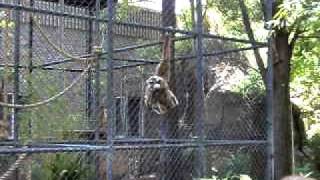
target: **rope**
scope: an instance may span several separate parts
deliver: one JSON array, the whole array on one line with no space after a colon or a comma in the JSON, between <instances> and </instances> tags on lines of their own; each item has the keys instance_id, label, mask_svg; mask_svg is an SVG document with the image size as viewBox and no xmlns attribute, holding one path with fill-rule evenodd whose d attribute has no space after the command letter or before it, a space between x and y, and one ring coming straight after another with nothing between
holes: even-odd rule
<instances>
[{"instance_id":1,"label":"rope","mask_svg":"<svg viewBox=\"0 0 320 180\"><path fill-rule=\"evenodd\" d=\"M76 79L74 79L72 83L60 92L57 94L45 100L30 104L9 104L5 102L0 102L0 106L6 107L9 108L18 108L22 109L29 108L33 108L50 103L51 102L62 96L68 91L76 84L78 83L83 76L85 76L92 66L91 62ZM42 29L36 20L34 20L35 24L38 29L40 33L45 39L48 43L50 45L58 52L62 54L64 56L75 60L79 60L84 61L82 60L89 61L96 60L96 57L84 58L74 56L68 53L54 44L47 35ZM18 158L10 167L5 173L0 176L0 180L5 180L12 176L14 172L22 163L28 156L28 154L24 153L26 154L21 154ZM98 54L101 51L97 51Z\"/></svg>"},{"instance_id":2,"label":"rope","mask_svg":"<svg viewBox=\"0 0 320 180\"><path fill-rule=\"evenodd\" d=\"M90 63L79 76L68 86L67 87L57 94L45 100L40 101L35 103L29 104L11 104L3 102L0 102L0 106L6 107L9 108L18 108L20 109L33 108L50 103L51 102L62 96L68 91L77 83L79 82L82 77L86 75L87 71L88 72L92 65ZM40 26L36 20L33 21L36 23L34 23L37 28L38 28L40 33L45 39L48 43L50 45L57 51L67 58L69 58L81 61L85 60L88 61L96 60L96 57L84 58L74 56L65 51L54 44ZM100 52L99 50L98 54Z\"/></svg>"},{"instance_id":3,"label":"rope","mask_svg":"<svg viewBox=\"0 0 320 180\"><path fill-rule=\"evenodd\" d=\"M67 58L68 58L81 61L84 60L92 60L96 57L87 58L84 58L76 56L74 56L62 49L52 42L51 40L46 33L45 33L36 19L37 19L36 17L32 17L35 26L39 31L41 35L46 40L50 46L52 46L54 50L55 50Z\"/></svg>"},{"instance_id":4,"label":"rope","mask_svg":"<svg viewBox=\"0 0 320 180\"><path fill-rule=\"evenodd\" d=\"M33 108L50 103L51 102L62 96L68 91L77 83L78 83L81 78L86 75L86 74L91 67L91 65L90 65L68 86L60 92L57 94L45 100L30 104L10 104L2 102L0 102L0 106L6 107L9 108L18 108L20 109Z\"/></svg>"},{"instance_id":5,"label":"rope","mask_svg":"<svg viewBox=\"0 0 320 180\"><path fill-rule=\"evenodd\" d=\"M11 165L9 169L3 174L0 176L0 180L5 180L12 176L14 172L18 167L19 169L19 167L23 161L27 158L27 154L21 154L16 161L12 164Z\"/></svg>"}]
</instances>

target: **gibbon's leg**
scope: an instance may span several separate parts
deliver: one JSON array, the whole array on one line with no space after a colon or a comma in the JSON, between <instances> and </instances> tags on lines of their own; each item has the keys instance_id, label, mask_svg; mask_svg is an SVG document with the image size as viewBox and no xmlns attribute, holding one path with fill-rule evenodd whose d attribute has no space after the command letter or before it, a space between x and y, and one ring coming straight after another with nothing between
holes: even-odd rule
<instances>
[{"instance_id":1,"label":"gibbon's leg","mask_svg":"<svg viewBox=\"0 0 320 180\"><path fill-rule=\"evenodd\" d=\"M169 100L170 104L170 108L172 108L176 107L179 103L176 97L170 89L169 92L168 91L170 102Z\"/></svg>"},{"instance_id":2,"label":"gibbon's leg","mask_svg":"<svg viewBox=\"0 0 320 180\"><path fill-rule=\"evenodd\" d=\"M157 105L153 105L155 106L151 109L156 113L159 114L164 114L164 112L162 108L161 109L161 104L157 103Z\"/></svg>"},{"instance_id":3,"label":"gibbon's leg","mask_svg":"<svg viewBox=\"0 0 320 180\"><path fill-rule=\"evenodd\" d=\"M177 106L179 103L176 97L172 91L168 89L167 89L159 99L159 103L167 107L167 109L173 108Z\"/></svg>"},{"instance_id":4,"label":"gibbon's leg","mask_svg":"<svg viewBox=\"0 0 320 180\"><path fill-rule=\"evenodd\" d=\"M161 104L159 104L159 114L165 114L168 110L168 109L165 105Z\"/></svg>"}]
</instances>

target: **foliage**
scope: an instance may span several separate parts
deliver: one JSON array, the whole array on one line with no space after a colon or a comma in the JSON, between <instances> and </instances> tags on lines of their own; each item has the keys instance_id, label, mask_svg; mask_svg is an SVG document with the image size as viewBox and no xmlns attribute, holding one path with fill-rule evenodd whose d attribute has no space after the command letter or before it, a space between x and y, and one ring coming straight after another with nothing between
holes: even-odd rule
<instances>
[{"instance_id":1,"label":"foliage","mask_svg":"<svg viewBox=\"0 0 320 180\"><path fill-rule=\"evenodd\" d=\"M320 1L302 0L284 0L279 9L272 22L276 29L289 32L290 33L289 42L294 46L291 64L290 95L292 99L301 109L303 113L303 119L305 123L308 135L307 146L311 151L312 159L305 159L300 166L296 167L298 172L306 173L310 173L317 178L319 178L320 168L319 170L320 154L320 139L318 134L320 134L320 118L319 113L320 105L320 62L319 58L320 54L319 32L320 24Z\"/></svg>"},{"instance_id":2,"label":"foliage","mask_svg":"<svg viewBox=\"0 0 320 180\"><path fill-rule=\"evenodd\" d=\"M187 40L181 41L176 41L175 44L175 54L180 55L186 55L192 53L193 49L193 45L192 44L193 40L189 40L191 39Z\"/></svg>"},{"instance_id":3,"label":"foliage","mask_svg":"<svg viewBox=\"0 0 320 180\"><path fill-rule=\"evenodd\" d=\"M136 50L138 55L139 55L140 58L151 59L153 60L160 59L161 55L160 50L160 46L152 46L150 47L144 48L140 48Z\"/></svg>"},{"instance_id":4,"label":"foliage","mask_svg":"<svg viewBox=\"0 0 320 180\"><path fill-rule=\"evenodd\" d=\"M3 28L13 28L14 26L14 22L9 20L8 19L8 15L6 14L9 14L5 11L1 10L0 13L0 26L1 30Z\"/></svg>"},{"instance_id":5,"label":"foliage","mask_svg":"<svg viewBox=\"0 0 320 180\"><path fill-rule=\"evenodd\" d=\"M202 178L199 180L252 180L250 177L250 176L242 174L238 176L226 177L220 178L216 176L214 176L211 178Z\"/></svg>"},{"instance_id":6,"label":"foliage","mask_svg":"<svg viewBox=\"0 0 320 180\"><path fill-rule=\"evenodd\" d=\"M238 0L237 1L231 0L207 0L212 7L214 9L222 14L221 19L222 17L223 26L226 30L226 32L221 32L228 36L232 35L238 37L247 38L247 34L245 33L244 24L243 26L241 11ZM249 16L251 21L251 25L254 31L257 36L256 39L261 40L265 39L265 34L263 28L263 15L261 5L259 0L245 0L245 3L247 7Z\"/></svg>"},{"instance_id":7,"label":"foliage","mask_svg":"<svg viewBox=\"0 0 320 180\"><path fill-rule=\"evenodd\" d=\"M83 98L81 93L81 89L77 89L77 85L71 89L72 91L46 105L35 108L30 111L21 111L19 115L24 120L20 122L20 133L22 139L27 139L29 138L45 140L53 139L58 140L62 140L67 134L65 133L66 131L82 129L88 128L79 122L83 121L84 116L84 112L75 111L75 108L80 108L81 104L78 104L80 107L74 106L70 107L69 104L71 103L69 99L72 97L75 99L79 99ZM61 78L61 76L52 74L50 72L38 71L34 71L30 76L30 74L24 77L23 81L28 82L21 87L22 90L25 89L24 95L22 101L27 104L37 102L52 96L56 94L62 90L61 83L57 83L57 79ZM76 105L77 101L74 101L73 104ZM73 135L73 138L78 138ZM40 89L39 87L45 87ZM32 130L30 130L30 125Z\"/></svg>"},{"instance_id":8,"label":"foliage","mask_svg":"<svg viewBox=\"0 0 320 180\"><path fill-rule=\"evenodd\" d=\"M320 130L318 133L314 135L310 138L309 139L307 143L307 148L308 146L309 151L311 151L311 155L308 159L304 159L303 161L298 163L298 164L295 168L295 173L298 174L302 174L302 175L318 179L320 178L320 172L318 168L320 167L320 155L319 157L320 151Z\"/></svg>"},{"instance_id":9,"label":"foliage","mask_svg":"<svg viewBox=\"0 0 320 180\"><path fill-rule=\"evenodd\" d=\"M237 179L239 178L241 174L249 174L251 169L250 163L251 165L251 160L249 155L244 153L239 153L237 154L233 154L230 159L226 162L225 166L217 173L217 177L222 178Z\"/></svg>"},{"instance_id":10,"label":"foliage","mask_svg":"<svg viewBox=\"0 0 320 180\"><path fill-rule=\"evenodd\" d=\"M320 2L315 2L308 0L294 0L296 1L289 0L285 0L280 6L279 4L279 9L275 15L273 20L272 23L273 24L275 28L279 29L286 30L291 33L291 37L292 39L295 34L308 34L312 33L317 30L320 26L319 20L320 12Z\"/></svg>"},{"instance_id":11,"label":"foliage","mask_svg":"<svg viewBox=\"0 0 320 180\"><path fill-rule=\"evenodd\" d=\"M193 24L192 18L191 11L190 9L184 9L181 14L177 17L179 22L183 23L182 24L182 28L188 30L192 30Z\"/></svg>"},{"instance_id":12,"label":"foliage","mask_svg":"<svg viewBox=\"0 0 320 180\"><path fill-rule=\"evenodd\" d=\"M244 96L245 97L249 97L252 95L256 96L257 97L261 97L265 95L265 88L261 75L256 71L252 70L248 70L248 75L232 88L232 91L236 92Z\"/></svg>"},{"instance_id":13,"label":"foliage","mask_svg":"<svg viewBox=\"0 0 320 180\"><path fill-rule=\"evenodd\" d=\"M247 175L250 174L251 170L252 167L250 166L251 162L251 159L249 154L243 153L238 153L236 154L232 154L231 157L226 160L222 167L219 168L219 171L217 170L213 167L214 175L210 178L202 178L199 180L251 180L251 177Z\"/></svg>"},{"instance_id":14,"label":"foliage","mask_svg":"<svg viewBox=\"0 0 320 180\"><path fill-rule=\"evenodd\" d=\"M44 155L33 164L32 174L32 178L35 179L59 180L82 180L91 179L92 177L91 178L87 177L89 174L93 174L93 169L92 165L86 164L84 160L85 159L82 159L81 155L73 154L57 154L53 155ZM36 162L37 161L43 161L44 165L45 166L40 166L39 162Z\"/></svg>"},{"instance_id":15,"label":"foliage","mask_svg":"<svg viewBox=\"0 0 320 180\"><path fill-rule=\"evenodd\" d=\"M304 121L307 128L308 140L308 147L312 149L314 158L319 159L320 153L316 147L319 147L316 134L320 133L320 59L320 45L319 40L320 36L319 32L320 26L320 2L311 0L283 0L278 2L278 8L276 14L271 22L274 26L276 30L286 31L290 33L289 41L294 46L292 59L291 59L290 95L293 101L302 109ZM244 30L238 1L230 0L206 0L213 10L221 12L226 32L221 32L229 35L231 34L236 36L245 38L247 36ZM256 39L261 40L265 39L264 29L262 21L263 17L260 1L256 0L245 0L252 26ZM245 80L241 81L239 85L235 86L233 90L244 95L248 95L256 92L263 93L264 91L263 85L259 73L251 71ZM305 174L309 171L315 173L314 161L307 160L301 168L296 167ZM191 16L186 10L180 19L185 22L184 26L190 30ZM251 63L253 57L248 57Z\"/></svg>"},{"instance_id":16,"label":"foliage","mask_svg":"<svg viewBox=\"0 0 320 180\"><path fill-rule=\"evenodd\" d=\"M297 104L303 109L306 115L304 119L307 125L314 123L320 123L319 118L317 115L317 110L319 110L320 96L320 62L319 58L320 54L320 43L318 38L313 38L313 35L317 35L318 30L320 27L320 12L319 14L320 3L316 4L317 3L306 4L307 0L304 4L292 4L291 6L287 5L282 7L288 11L292 10L300 12L298 16L296 13L291 12L287 15L292 15L294 19L304 18L300 25L304 27L300 34L301 37L296 41L292 60L291 81L291 97L295 98L298 102ZM287 11L283 10L282 17L285 13Z\"/></svg>"},{"instance_id":17,"label":"foliage","mask_svg":"<svg viewBox=\"0 0 320 180\"><path fill-rule=\"evenodd\" d=\"M14 22L10 20L9 19L9 13L8 11L0 10L0 31L2 32L1 35L1 40L5 42L3 43L4 47L2 49L6 51L7 52L4 52L9 59L12 55L12 44L11 42L13 38L13 35L12 30L14 26ZM13 73L13 69L8 69L10 68L4 69L6 68L0 68L0 79L2 79L6 78L11 79ZM5 63L9 63L9 61L6 57L4 60Z\"/></svg>"}]
</instances>

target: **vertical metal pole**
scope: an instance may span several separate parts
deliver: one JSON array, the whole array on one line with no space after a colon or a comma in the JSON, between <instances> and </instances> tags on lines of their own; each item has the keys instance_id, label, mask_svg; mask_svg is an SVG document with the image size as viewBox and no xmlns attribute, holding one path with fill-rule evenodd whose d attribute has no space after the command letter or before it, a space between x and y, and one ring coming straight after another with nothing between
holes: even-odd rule
<instances>
[{"instance_id":1,"label":"vertical metal pole","mask_svg":"<svg viewBox=\"0 0 320 180\"><path fill-rule=\"evenodd\" d=\"M32 62L33 54L33 50L32 52L33 48L33 21L32 14L30 14L29 21L29 45L28 50L29 66L29 73L33 72L32 71L33 61ZM33 7L34 5L34 0L30 0L30 7Z\"/></svg>"},{"instance_id":2,"label":"vertical metal pole","mask_svg":"<svg viewBox=\"0 0 320 180\"><path fill-rule=\"evenodd\" d=\"M29 21L29 42L28 53L29 65L28 63L29 69L29 75L31 76L33 69L33 21L32 14L30 14ZM29 128L28 132L30 136L31 139L32 137L32 120L30 117L28 120L28 128ZM32 91L32 82L29 78L28 82L29 90L30 91L28 95L30 96L28 97L32 97L33 92ZM33 7L34 5L34 0L30 0L30 7Z\"/></svg>"},{"instance_id":3,"label":"vertical metal pole","mask_svg":"<svg viewBox=\"0 0 320 180\"><path fill-rule=\"evenodd\" d=\"M96 110L93 104L95 104L96 103L92 103L94 97L92 95L92 72L90 69L87 73L86 81L85 85L86 85L85 89L86 97L86 117L91 127L89 128L96 128L96 123L92 121L97 119L94 118L96 117L91 117L95 115L91 113ZM88 45L87 50L89 54L92 53L92 46L93 40L92 36L93 32L93 21L91 20L89 20L88 25L89 26L88 33L87 45ZM89 7L89 15L92 16L93 16L93 8L91 7ZM95 139L97 138L95 132Z\"/></svg>"},{"instance_id":4,"label":"vertical metal pole","mask_svg":"<svg viewBox=\"0 0 320 180\"><path fill-rule=\"evenodd\" d=\"M63 43L64 39L64 18L62 15L59 19L59 24L58 28L59 33L60 37L59 35L59 40L60 44L59 44L61 48L63 48L64 42ZM59 0L59 9L61 13L64 13L65 9L64 11L65 5L63 4L65 4L64 0Z\"/></svg>"},{"instance_id":5,"label":"vertical metal pole","mask_svg":"<svg viewBox=\"0 0 320 180\"><path fill-rule=\"evenodd\" d=\"M204 136L204 120L205 116L204 105L204 89L203 76L204 72L203 65L203 44L202 46L203 38L203 27L202 6L202 2L201 0L197 0L196 3L196 19L197 17L196 26L197 37L196 40L196 76L196 99L195 111L196 115L195 117L197 118L195 123L196 132L198 139L198 147L196 167L196 177L200 178L205 176L206 174L206 167L205 148L203 144Z\"/></svg>"},{"instance_id":6,"label":"vertical metal pole","mask_svg":"<svg viewBox=\"0 0 320 180\"><path fill-rule=\"evenodd\" d=\"M141 80L140 79L141 83L141 87L140 85L141 91L141 95L140 95L141 97L139 103L139 108L140 106L139 111L139 137L142 138L146 135L144 135L145 131L144 127L145 123L144 119L145 109L144 102L142 97L144 97L144 92L143 88L145 87L144 76L145 72L144 67L140 67L142 66L138 67L140 68L140 72L141 78L140 76Z\"/></svg>"},{"instance_id":7,"label":"vertical metal pole","mask_svg":"<svg viewBox=\"0 0 320 180\"><path fill-rule=\"evenodd\" d=\"M167 178L167 153L169 153L170 149L161 148L160 151L160 172L161 180L166 180ZM162 141L163 145L164 144L166 143L168 127L168 123L167 119L161 118L160 127L160 137Z\"/></svg>"},{"instance_id":8,"label":"vertical metal pole","mask_svg":"<svg viewBox=\"0 0 320 180\"><path fill-rule=\"evenodd\" d=\"M268 42L268 53L267 84L267 88L266 86L267 93L266 97L267 97L266 101L267 105L266 111L267 115L267 142L268 140L267 149L267 161L266 176L266 180L274 180L274 160L273 156L274 152L274 148L273 125L273 67L272 46L272 37L269 37ZM265 5L266 17L266 21L270 21L272 19L273 13L273 5L274 1L272 0L266 0L264 1ZM268 27L268 29L270 32L272 27Z\"/></svg>"},{"instance_id":9,"label":"vertical metal pole","mask_svg":"<svg viewBox=\"0 0 320 180\"><path fill-rule=\"evenodd\" d=\"M161 149L160 152L161 174L161 179L165 180L168 179L177 179L178 172L174 173L170 173L176 164L179 164L179 162L175 161L174 158L180 159L173 155L177 155L172 147L167 149ZM176 132L178 124L178 118L176 109L172 109L166 116L161 117L160 132L161 139L165 144L168 138L176 138ZM162 27L176 27L176 19L175 10L176 0L162 0ZM170 75L169 80L170 78L169 85L171 90L176 94L175 65L175 61L170 61ZM174 42L172 41L170 49L170 56L174 58ZM170 33L170 38L174 38L174 33ZM165 36L166 32L163 32L163 37ZM164 48L162 51L166 51ZM169 53L168 51L164 53Z\"/></svg>"},{"instance_id":10,"label":"vertical metal pole","mask_svg":"<svg viewBox=\"0 0 320 180\"><path fill-rule=\"evenodd\" d=\"M19 74L20 54L20 31L21 33L20 24L20 10L15 10L14 13L15 30L14 35L14 87L13 91L14 95L14 103L19 104L20 83ZM18 121L19 121L18 113L18 109L14 109L14 115L15 119L14 124L14 140L17 144L19 140L19 125ZM21 0L16 0L16 4L19 5L21 4Z\"/></svg>"},{"instance_id":11,"label":"vertical metal pole","mask_svg":"<svg viewBox=\"0 0 320 180\"><path fill-rule=\"evenodd\" d=\"M101 133L100 128L100 122L104 120L98 118L104 118L102 115L104 109L101 109L100 96L100 66L101 54L96 54L99 52L95 52L97 60L95 62L95 76L94 97L92 97L92 82L91 80L92 72L89 71L88 75L87 84L87 97L89 101L87 103L87 108L88 112L87 113L89 121L92 115L95 130L94 135L94 140L99 140L100 134ZM106 153L102 152L94 152L95 158L95 176L97 180L100 180L106 177L106 157L107 159ZM92 53L93 44L97 43L96 38L94 41L93 33L98 34L99 30L99 23L96 19L95 21L89 20L89 29L88 46L89 44L88 53ZM100 0L95 0L95 7L90 7L89 15L91 16L99 17L100 9ZM101 51L101 49L95 49L95 51ZM93 105L91 100L95 99Z\"/></svg>"},{"instance_id":12,"label":"vertical metal pole","mask_svg":"<svg viewBox=\"0 0 320 180\"><path fill-rule=\"evenodd\" d=\"M108 123L107 132L107 143L110 147L110 150L108 154L107 165L107 178L108 180L112 180L112 172L113 150L113 141L114 131L115 117L114 113L115 113L114 109L115 107L114 103L113 82L113 70L112 72L113 66L113 28L114 6L114 0L107 0L107 16L108 20L107 25L107 29L105 33L104 31L103 38L103 48L104 52L107 52L106 56L107 64L107 85L105 102L107 110Z\"/></svg>"},{"instance_id":13,"label":"vertical metal pole","mask_svg":"<svg viewBox=\"0 0 320 180\"><path fill-rule=\"evenodd\" d=\"M100 63L101 57L100 50L102 49L96 49L95 55L97 59L96 59L94 68L95 70L94 78L95 80L94 93L94 97L93 97L95 100L92 107L92 113L93 111L92 117L95 122L96 122L94 138L95 140L99 140L99 137L101 132L100 127L100 123L105 120L99 118L106 118L100 113L104 113L103 110L105 109L101 109L100 98ZM103 179L104 176L105 178L105 171L99 166L106 167L105 164L106 163L105 158L106 158L105 153L101 152L97 152L93 154L97 155L96 156L96 179L98 180ZM102 172L99 171L102 170ZM104 125L106 124L101 124Z\"/></svg>"},{"instance_id":14,"label":"vertical metal pole","mask_svg":"<svg viewBox=\"0 0 320 180\"><path fill-rule=\"evenodd\" d=\"M20 17L21 13L20 10L15 10L14 13L15 30L14 33L14 52L13 50L14 56L14 74L13 95L13 103L19 104L20 102L20 83L19 74L20 54L20 35L21 31L20 26ZM14 142L17 143L19 142L19 114L18 109L14 108L14 135L13 133ZM19 179L19 172L17 169L15 172L15 179ZM21 4L21 0L15 0L16 4L19 5Z\"/></svg>"},{"instance_id":15,"label":"vertical metal pole","mask_svg":"<svg viewBox=\"0 0 320 180\"><path fill-rule=\"evenodd\" d=\"M96 68L95 75L95 84L96 82L95 89L95 106L91 112L95 112L95 122L98 122L99 120L97 116L99 113L103 113L104 112L100 112L100 105L101 107L100 98L100 64L101 56L99 56L97 62L96 60L96 65L95 70ZM90 29L89 44L91 52L92 50L93 43L97 43L97 40L93 40L93 37L92 33L95 32L99 32L99 23L96 19L94 23L93 24L91 20L90 23ZM99 17L100 9L100 0L96 0L95 9L95 16L98 17ZM99 131L96 131L95 134L95 140L98 140L99 138ZM90 12L90 15L93 15L93 12ZM93 11L93 9L90 10ZM94 127L97 128L97 126ZM88 105L89 107L89 104ZM90 105L91 107L91 104Z\"/></svg>"}]
</instances>

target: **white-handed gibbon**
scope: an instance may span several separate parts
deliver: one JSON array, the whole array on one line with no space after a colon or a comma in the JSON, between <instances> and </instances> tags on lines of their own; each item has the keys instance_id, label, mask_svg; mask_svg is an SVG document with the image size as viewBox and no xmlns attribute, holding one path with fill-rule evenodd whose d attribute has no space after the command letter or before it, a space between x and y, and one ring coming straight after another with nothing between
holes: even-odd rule
<instances>
[{"instance_id":1,"label":"white-handed gibbon","mask_svg":"<svg viewBox=\"0 0 320 180\"><path fill-rule=\"evenodd\" d=\"M168 80L170 75L169 73L170 69L171 51L171 44L172 40L170 39L169 35L165 35L163 41L163 46L162 53L163 61L162 59L157 67L156 66L155 74L146 80L146 84L144 100L146 106L156 113L161 115L166 113L171 109L176 107L179 103L176 97L169 87Z\"/></svg>"}]
</instances>

